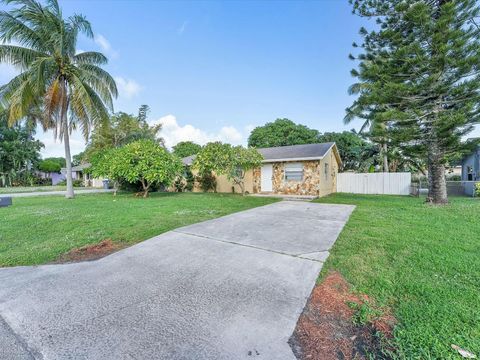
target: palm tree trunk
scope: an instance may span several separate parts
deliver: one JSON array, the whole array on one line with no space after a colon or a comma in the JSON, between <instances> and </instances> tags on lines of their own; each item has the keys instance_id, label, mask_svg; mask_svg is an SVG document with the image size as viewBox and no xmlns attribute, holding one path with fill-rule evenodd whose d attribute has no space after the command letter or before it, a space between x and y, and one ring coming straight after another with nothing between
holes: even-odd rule
<instances>
[{"instance_id":1,"label":"palm tree trunk","mask_svg":"<svg viewBox=\"0 0 480 360\"><path fill-rule=\"evenodd\" d=\"M383 171L385 172L389 172L389 168L387 152L388 150L387 145L385 142L382 146L383 158Z\"/></svg>"},{"instance_id":2,"label":"palm tree trunk","mask_svg":"<svg viewBox=\"0 0 480 360\"><path fill-rule=\"evenodd\" d=\"M69 198L74 198L72 170L71 154L70 150L68 124L65 118L64 125L64 129L63 133L64 137L65 155L66 165L66 171L67 189L65 197L71 199Z\"/></svg>"}]
</instances>

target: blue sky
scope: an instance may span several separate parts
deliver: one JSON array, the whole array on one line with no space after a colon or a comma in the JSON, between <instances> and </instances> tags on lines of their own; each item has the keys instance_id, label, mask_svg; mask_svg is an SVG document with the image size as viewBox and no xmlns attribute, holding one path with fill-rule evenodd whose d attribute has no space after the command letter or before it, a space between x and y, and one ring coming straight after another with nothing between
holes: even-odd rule
<instances>
[{"instance_id":1,"label":"blue sky","mask_svg":"<svg viewBox=\"0 0 480 360\"><path fill-rule=\"evenodd\" d=\"M150 121L164 123L163 135L169 147L179 140L192 140L201 143L216 139L244 145L251 129L280 117L286 117L323 132L349 130L353 125L343 126L344 110L354 99L346 93L353 80L348 72L355 64L348 58L352 42L358 38L358 31L364 20L352 15L348 1L339 0L299 2L247 1L210 2L112 1L61 1L65 15L75 12L84 14L91 22L96 36L95 40L80 38L79 50L101 50L111 59L107 68L117 80L121 96L116 101L115 111L136 112L141 103L151 106ZM46 144L43 156L63 155L63 144L53 142L51 133L44 134L40 131L37 136ZM78 134L72 138L72 153L82 151L84 142ZM3 65L0 69L0 83L10 76L10 70Z\"/></svg>"}]
</instances>

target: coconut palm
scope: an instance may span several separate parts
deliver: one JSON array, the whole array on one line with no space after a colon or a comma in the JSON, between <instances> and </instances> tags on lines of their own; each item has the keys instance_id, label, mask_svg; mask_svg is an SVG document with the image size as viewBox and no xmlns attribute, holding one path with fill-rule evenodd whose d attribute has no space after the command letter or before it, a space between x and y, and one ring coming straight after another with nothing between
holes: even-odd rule
<instances>
[{"instance_id":1,"label":"coconut palm","mask_svg":"<svg viewBox=\"0 0 480 360\"><path fill-rule=\"evenodd\" d=\"M92 126L108 119L108 111L113 111L112 98L117 96L117 88L114 80L101 66L107 64L107 58L99 52L87 52L77 53L76 47L78 34L82 33L91 38L93 34L90 24L83 15L74 15L64 19L57 0L47 0L44 5L34 0L6 0L2 2L16 6L11 11L0 11L0 52L0 61L14 65L21 72L8 83L0 87L0 100L8 109L8 123L11 125L28 117L32 108L40 107L42 113L41 121L44 127L53 129L54 136L64 142L67 173L67 198L73 198L72 169L69 138L72 131L79 128L87 139Z\"/></svg>"}]
</instances>

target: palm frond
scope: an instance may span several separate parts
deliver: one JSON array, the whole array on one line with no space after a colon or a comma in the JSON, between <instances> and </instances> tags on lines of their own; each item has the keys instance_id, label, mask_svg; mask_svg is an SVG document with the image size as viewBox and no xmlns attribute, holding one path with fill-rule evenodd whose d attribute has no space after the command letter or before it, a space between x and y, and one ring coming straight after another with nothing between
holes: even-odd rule
<instances>
[{"instance_id":1,"label":"palm frond","mask_svg":"<svg viewBox=\"0 0 480 360\"><path fill-rule=\"evenodd\" d=\"M2 44L0 47L0 63L7 63L12 65L22 70L26 69L31 65L33 61L39 57L45 56L45 54L22 46L6 45Z\"/></svg>"},{"instance_id":2,"label":"palm frond","mask_svg":"<svg viewBox=\"0 0 480 360\"><path fill-rule=\"evenodd\" d=\"M107 57L102 54L103 53L93 51L89 51L87 52L83 52L75 55L73 58L74 63L81 65L81 64L100 65L104 65L108 63L108 61Z\"/></svg>"}]
</instances>

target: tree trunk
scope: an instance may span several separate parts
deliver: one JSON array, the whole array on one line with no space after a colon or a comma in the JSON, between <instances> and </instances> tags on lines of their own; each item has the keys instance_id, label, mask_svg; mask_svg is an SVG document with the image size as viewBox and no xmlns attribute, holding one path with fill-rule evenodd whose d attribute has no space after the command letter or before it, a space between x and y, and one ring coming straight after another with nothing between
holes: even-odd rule
<instances>
[{"instance_id":1,"label":"tree trunk","mask_svg":"<svg viewBox=\"0 0 480 360\"><path fill-rule=\"evenodd\" d=\"M63 120L64 131L63 136L64 134L65 157L66 163L66 176L67 188L65 197L70 199L75 197L74 196L73 184L72 169L71 154L70 149L69 138L69 134L68 123L66 119Z\"/></svg>"},{"instance_id":2,"label":"tree trunk","mask_svg":"<svg viewBox=\"0 0 480 360\"><path fill-rule=\"evenodd\" d=\"M242 196L245 196L245 186L243 181L242 180L239 184L240 188L241 188Z\"/></svg>"},{"instance_id":3,"label":"tree trunk","mask_svg":"<svg viewBox=\"0 0 480 360\"><path fill-rule=\"evenodd\" d=\"M141 182L144 193L143 194L143 198L147 198L148 197L150 184L147 185L143 179L142 178Z\"/></svg>"},{"instance_id":4,"label":"tree trunk","mask_svg":"<svg viewBox=\"0 0 480 360\"><path fill-rule=\"evenodd\" d=\"M445 172L445 166L442 160L442 153L437 143L433 137L428 150L428 167L429 189L428 193L427 202L435 204L444 204L448 203L447 189L446 185Z\"/></svg>"},{"instance_id":5,"label":"tree trunk","mask_svg":"<svg viewBox=\"0 0 480 360\"><path fill-rule=\"evenodd\" d=\"M385 172L389 172L389 167L387 154L388 148L386 143L384 143L383 145L382 143L383 161L383 171Z\"/></svg>"}]
</instances>

